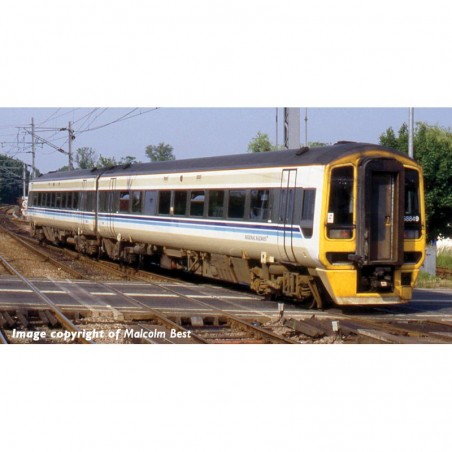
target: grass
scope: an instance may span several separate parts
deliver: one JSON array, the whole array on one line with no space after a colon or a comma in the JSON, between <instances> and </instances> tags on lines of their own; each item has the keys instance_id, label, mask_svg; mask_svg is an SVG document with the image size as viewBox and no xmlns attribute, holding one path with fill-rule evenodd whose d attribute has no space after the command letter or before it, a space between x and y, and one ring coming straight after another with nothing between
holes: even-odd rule
<instances>
[{"instance_id":1,"label":"grass","mask_svg":"<svg viewBox=\"0 0 452 452\"><path fill-rule=\"evenodd\" d=\"M445 268L452 269L452 249L450 248L442 248L437 251L437 266Z\"/></svg>"},{"instance_id":2,"label":"grass","mask_svg":"<svg viewBox=\"0 0 452 452\"><path fill-rule=\"evenodd\" d=\"M437 276L433 276L425 272L421 271L416 282L416 287L421 288L452 288L452 279L441 278ZM436 263L437 267L452 269L452 248L440 248L437 252L437 256Z\"/></svg>"},{"instance_id":3,"label":"grass","mask_svg":"<svg viewBox=\"0 0 452 452\"><path fill-rule=\"evenodd\" d=\"M452 280L440 278L436 276L433 276L425 272L420 271L418 278L416 282L415 287L420 288L452 288Z\"/></svg>"}]
</instances>

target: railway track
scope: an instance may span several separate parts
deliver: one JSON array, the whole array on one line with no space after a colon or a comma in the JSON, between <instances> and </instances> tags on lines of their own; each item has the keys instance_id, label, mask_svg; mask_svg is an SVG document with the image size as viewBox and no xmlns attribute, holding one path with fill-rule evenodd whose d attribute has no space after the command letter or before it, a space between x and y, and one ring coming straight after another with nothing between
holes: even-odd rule
<instances>
[{"instance_id":1,"label":"railway track","mask_svg":"<svg viewBox=\"0 0 452 452\"><path fill-rule=\"evenodd\" d=\"M192 315L188 318L195 319L194 324L190 324L193 338L197 336L200 342L204 336L206 343L294 343L294 342L249 322L221 311L195 297L189 297L173 289L166 288L165 291L196 304L203 308L208 307L211 311L207 317L202 314ZM78 260L91 267L99 268L124 280L145 282L151 286L158 287L160 291L162 287L155 284L155 280L171 282L179 282L175 279L151 274L144 271L127 268L114 263L94 260L67 249L58 249L62 254L68 256L70 260ZM51 262L60 268L63 268L79 279L87 279L86 275L65 263L61 258L57 259L51 255L50 250L43 249L32 239L17 236L17 229L14 233L11 229L0 226L0 230L8 234L28 249ZM149 310L150 308L132 297L124 295L120 291L116 291L121 296L127 299L130 303L143 309ZM107 287L103 286L108 290L115 290L111 286ZM188 317L180 316L180 322ZM159 321L163 322L163 315Z\"/></svg>"},{"instance_id":2,"label":"railway track","mask_svg":"<svg viewBox=\"0 0 452 452\"><path fill-rule=\"evenodd\" d=\"M191 296L186 295L183 291L153 283L148 284L158 289L162 294L166 293L187 301L192 305L196 305L203 310L198 312L192 310L189 315L172 316L172 318L163 314L160 309L152 309L147 305L131 295L127 295L110 285L105 285L100 282L101 287L114 292L121 297L125 299L133 306L152 312L163 321L170 323L170 326L178 326L190 332L191 337L194 337L201 342L208 343L223 343L227 344L238 343L296 343L293 341L283 337L257 325L226 312L218 309L214 306L203 301L199 297L203 296L202 291L196 290L197 295ZM216 299L221 301L221 296Z\"/></svg>"},{"instance_id":3,"label":"railway track","mask_svg":"<svg viewBox=\"0 0 452 452\"><path fill-rule=\"evenodd\" d=\"M128 296L108 285L103 286L106 291L113 291L119 296L127 300L128 304L135 309L129 312L120 309L121 315L106 315L116 321L121 317L130 324L120 324L117 329L127 332L127 337L122 337L123 342L160 343L188 343L297 343L301 342L380 343L452 343L452 325L449 320L439 321L412 319L397 319L360 313L353 315L335 312L317 313L313 315L300 309L297 318L282 318L276 321L274 316L257 311L251 312L246 319L232 315L216 307L214 303L233 304L229 299L219 296L214 298L211 303L206 302L207 295L198 286L194 294L188 295L177 287L178 280L126 267L110 262L97 261L70 250L51 247L40 248L34 239L23 237L17 238L18 242L34 253L78 279L96 280L99 285L103 284L95 274L102 279L146 282L148 286L173 295L191 303L190 315L182 310L179 315L166 315L163 310L153 309L132 296ZM82 319L81 326L89 328L93 327L93 311L87 315L75 315L76 322ZM20 325L24 315L21 311L13 310L8 317L15 318ZM74 270L74 262L85 268L90 268L90 272ZM21 232L20 227L13 232L8 228L8 234L16 238ZM160 283L164 281L175 283L173 287L163 287ZM176 331L175 337L171 337L171 331ZM106 322L101 325L105 329ZM53 254L58 253L58 259Z\"/></svg>"},{"instance_id":4,"label":"railway track","mask_svg":"<svg viewBox=\"0 0 452 452\"><path fill-rule=\"evenodd\" d=\"M10 273L18 278L45 304L47 308L61 325L63 327L75 338L77 342L84 343L92 343L92 341L86 338L86 336L83 331L67 318L61 310L43 293L29 280L26 278L11 265L7 260L0 256L0 262ZM17 315L26 328L28 322L23 314L18 309ZM2 324L4 319L2 315Z\"/></svg>"},{"instance_id":5,"label":"railway track","mask_svg":"<svg viewBox=\"0 0 452 452\"><path fill-rule=\"evenodd\" d=\"M156 310L151 309L143 303L110 287L106 287L102 282L97 283L107 290L114 291L123 298L127 299L129 304L139 308L149 324L140 324L134 325L130 328L125 328L127 338L146 343L179 343L184 339L190 339L188 343L293 343L291 341L251 324L243 320L214 309L208 320L203 320L191 326L190 330L185 329L182 325L174 322ZM9 272L22 280L32 292L49 305L52 303L48 297L40 292L32 283L2 257L3 265ZM139 275L124 274L124 271L116 266L105 263L96 262L95 266L99 265L129 280L148 281L143 272ZM36 245L20 238L15 237L23 246L61 268L63 264L47 255L46 251L38 249ZM83 340L85 336L82 331L76 330L69 320L61 311L56 316L60 324L69 331L75 332L76 336ZM19 322L25 326L31 324L25 318L24 312L16 311L15 317L23 321ZM192 302L196 301L172 289L166 289L167 292L175 294ZM82 273L73 270L73 275L80 279L86 278ZM57 312L56 305L52 305L53 315ZM8 319L12 319L11 315L6 312L4 316ZM11 325L15 323L10 320L2 322ZM3 231L13 236L15 235L8 231ZM82 259L93 263L89 258ZM192 316L192 318L202 318L199 316ZM202 303L199 299L197 303Z\"/></svg>"},{"instance_id":6,"label":"railway track","mask_svg":"<svg viewBox=\"0 0 452 452\"><path fill-rule=\"evenodd\" d=\"M140 282L159 281L177 281L176 279L161 275L124 266L118 263L100 260L85 256L75 251L65 248L44 244L39 244L38 241L28 236L28 233L14 223L3 218L3 220L0 224L0 233L6 234L27 250L32 252L35 255L41 257L44 262L49 262L61 271L63 271L74 278L104 281L109 280L140 281Z\"/></svg>"},{"instance_id":7,"label":"railway track","mask_svg":"<svg viewBox=\"0 0 452 452\"><path fill-rule=\"evenodd\" d=\"M452 318L437 319L421 318L407 315L384 315L370 312L366 313L345 314L336 310L331 311L320 315L316 315L303 319L287 319L283 322L301 334L314 338L335 337L342 343L370 343L393 344L441 344L452 343Z\"/></svg>"}]
</instances>

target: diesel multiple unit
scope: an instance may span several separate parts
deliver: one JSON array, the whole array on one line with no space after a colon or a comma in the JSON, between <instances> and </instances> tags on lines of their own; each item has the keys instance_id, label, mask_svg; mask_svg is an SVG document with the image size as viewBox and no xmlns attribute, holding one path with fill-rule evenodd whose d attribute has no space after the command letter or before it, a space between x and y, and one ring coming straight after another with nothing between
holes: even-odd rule
<instances>
[{"instance_id":1,"label":"diesel multiple unit","mask_svg":"<svg viewBox=\"0 0 452 452\"><path fill-rule=\"evenodd\" d=\"M249 285L256 292L270 297L285 296L322 306L327 299L339 305L367 305L403 303L409 301L425 252L425 220L422 171L419 165L404 154L382 146L360 143L342 142L326 147L138 164L99 169L49 173L30 182L28 212L36 238L59 244L72 244L78 251L92 255L107 255L112 259L130 263L147 259L165 268L175 268L212 278Z\"/></svg>"}]
</instances>

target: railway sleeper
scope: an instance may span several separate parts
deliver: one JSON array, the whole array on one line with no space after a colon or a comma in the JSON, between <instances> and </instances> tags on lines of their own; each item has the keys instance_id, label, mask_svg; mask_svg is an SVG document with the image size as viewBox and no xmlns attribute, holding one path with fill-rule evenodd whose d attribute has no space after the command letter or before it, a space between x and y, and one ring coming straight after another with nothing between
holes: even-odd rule
<instances>
[{"instance_id":1,"label":"railway sleeper","mask_svg":"<svg viewBox=\"0 0 452 452\"><path fill-rule=\"evenodd\" d=\"M2 324L1 326L7 325L7 327L12 328L16 323L16 322L10 315L7 311L5 311L0 314L1 318L1 320L0 318Z\"/></svg>"}]
</instances>

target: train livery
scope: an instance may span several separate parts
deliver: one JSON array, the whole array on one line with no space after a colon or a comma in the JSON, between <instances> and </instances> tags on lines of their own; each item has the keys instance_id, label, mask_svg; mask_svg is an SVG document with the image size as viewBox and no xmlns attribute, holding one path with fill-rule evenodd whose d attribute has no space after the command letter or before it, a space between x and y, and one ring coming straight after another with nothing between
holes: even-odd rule
<instances>
[{"instance_id":1,"label":"train livery","mask_svg":"<svg viewBox=\"0 0 452 452\"><path fill-rule=\"evenodd\" d=\"M28 213L34 234L38 239L58 244L72 244L80 252L92 255L103 255L129 263L148 259L164 268L184 270L211 278L249 285L255 292L272 297L289 297L322 308L327 300L339 305L373 305L405 303L409 301L425 254L425 219L422 170L420 166L406 155L389 148L365 143L341 142L331 146L161 162L144 163L99 169L49 173L30 182Z\"/></svg>"}]
</instances>

